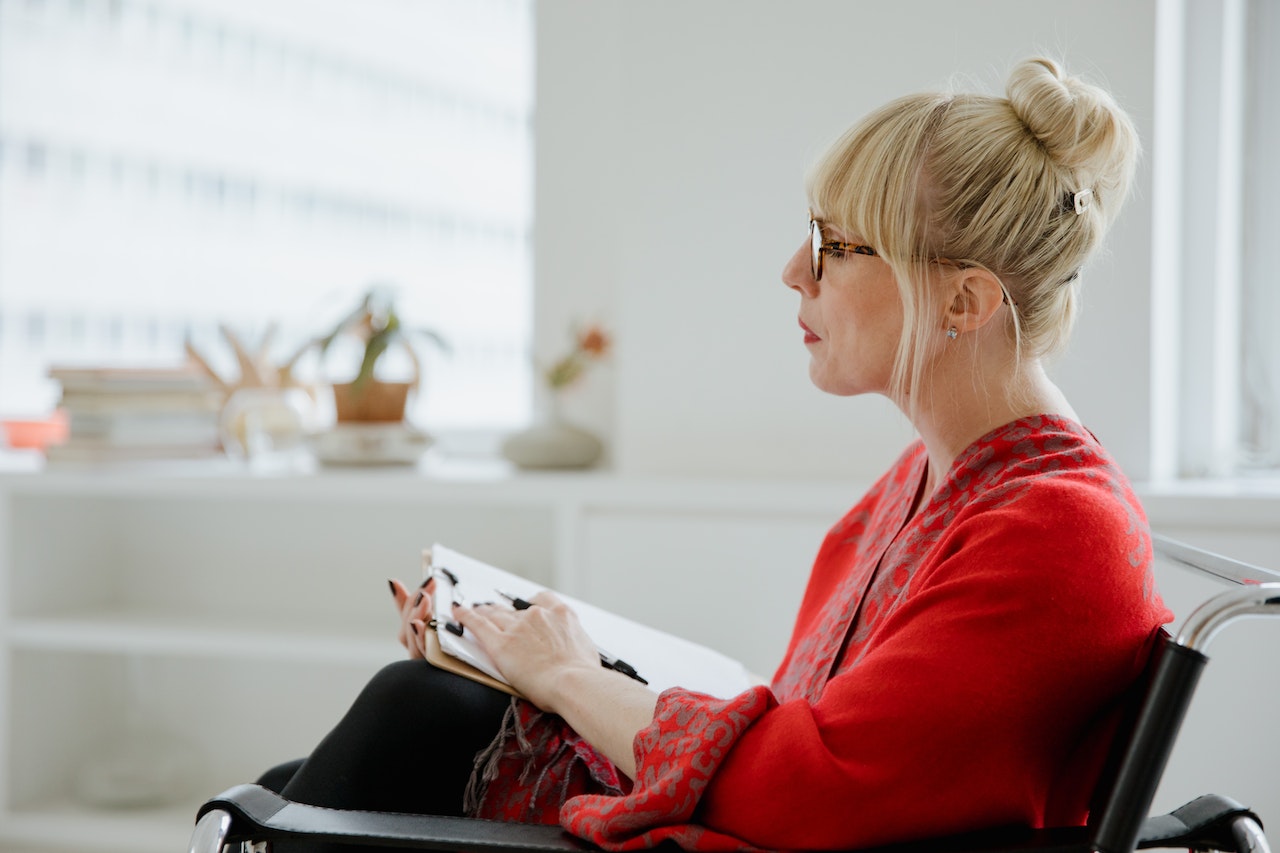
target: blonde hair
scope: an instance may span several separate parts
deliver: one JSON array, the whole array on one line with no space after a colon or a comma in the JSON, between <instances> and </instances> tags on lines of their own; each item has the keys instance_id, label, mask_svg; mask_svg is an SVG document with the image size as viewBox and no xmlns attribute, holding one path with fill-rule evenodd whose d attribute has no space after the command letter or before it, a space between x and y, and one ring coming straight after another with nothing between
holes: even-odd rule
<instances>
[{"instance_id":1,"label":"blonde hair","mask_svg":"<svg viewBox=\"0 0 1280 853\"><path fill-rule=\"evenodd\" d=\"M1126 197L1141 148L1130 119L1104 90L1067 75L1053 59L1035 58L1018 64L1008 79L1005 98L972 94L918 94L897 99L864 118L837 141L810 175L807 189L816 216L865 240L892 266L906 316L893 371L891 392L899 401L920 384L926 346L940 334L945 296L929 286L929 263L939 259L985 268L999 278L1012 304L1010 334L1018 357L1041 357L1060 349L1068 338L1076 310L1078 271L1098 247Z\"/></svg>"}]
</instances>

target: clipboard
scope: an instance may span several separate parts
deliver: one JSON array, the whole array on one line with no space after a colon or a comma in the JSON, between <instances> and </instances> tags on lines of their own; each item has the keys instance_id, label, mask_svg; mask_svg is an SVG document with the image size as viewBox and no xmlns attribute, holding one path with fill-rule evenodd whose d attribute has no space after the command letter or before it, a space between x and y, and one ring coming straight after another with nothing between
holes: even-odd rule
<instances>
[{"instance_id":1,"label":"clipboard","mask_svg":"<svg viewBox=\"0 0 1280 853\"><path fill-rule=\"evenodd\" d=\"M428 630L425 637L426 659L429 663L439 669L454 673L517 698L524 698L520 692L504 681L494 678L481 670L463 661L444 652L435 630Z\"/></svg>"},{"instance_id":2,"label":"clipboard","mask_svg":"<svg viewBox=\"0 0 1280 853\"><path fill-rule=\"evenodd\" d=\"M726 699L751 688L756 682L742 663L712 649L644 625L562 593L557 593L575 612L584 629L601 650L602 663L606 655L621 664L612 653L635 666L628 666L634 678L639 672L656 693L676 686ZM460 636L444 628L451 622L451 605L457 593L465 603L502 600L504 594L530 599L546 588L522 577L487 564L437 543L423 552L423 575L437 577L437 590L433 606L431 628L426 635L426 659L434 666L469 678L513 696L521 695L502 678L494 663L469 636Z\"/></svg>"}]
</instances>

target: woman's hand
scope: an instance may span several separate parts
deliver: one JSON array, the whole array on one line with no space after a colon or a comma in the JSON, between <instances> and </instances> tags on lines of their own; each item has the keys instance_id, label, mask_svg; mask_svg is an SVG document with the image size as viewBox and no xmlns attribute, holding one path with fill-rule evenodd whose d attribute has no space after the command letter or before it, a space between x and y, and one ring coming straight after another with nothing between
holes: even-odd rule
<instances>
[{"instance_id":1,"label":"woman's hand","mask_svg":"<svg viewBox=\"0 0 1280 853\"><path fill-rule=\"evenodd\" d=\"M636 680L601 666L599 652L570 607L551 592L542 592L530 599L535 606L519 611L496 605L452 608L453 616L493 660L504 677L530 701L544 711L557 714L628 777L634 778L636 771L633 743L638 732L650 724L655 712L657 694Z\"/></svg>"},{"instance_id":2,"label":"woman's hand","mask_svg":"<svg viewBox=\"0 0 1280 853\"><path fill-rule=\"evenodd\" d=\"M522 610L487 604L473 607L454 607L453 616L492 659L503 676L527 698L544 711L560 713L560 694L563 680L567 673L586 671L594 675L601 672L599 653L571 608L553 593L541 592L531 599L532 607Z\"/></svg>"},{"instance_id":3,"label":"woman's hand","mask_svg":"<svg viewBox=\"0 0 1280 853\"><path fill-rule=\"evenodd\" d=\"M407 649L410 659L425 659L427 622L432 618L432 596L435 587L434 578L429 578L424 584L411 593L399 580L389 580L390 587L400 619L399 642Z\"/></svg>"}]
</instances>

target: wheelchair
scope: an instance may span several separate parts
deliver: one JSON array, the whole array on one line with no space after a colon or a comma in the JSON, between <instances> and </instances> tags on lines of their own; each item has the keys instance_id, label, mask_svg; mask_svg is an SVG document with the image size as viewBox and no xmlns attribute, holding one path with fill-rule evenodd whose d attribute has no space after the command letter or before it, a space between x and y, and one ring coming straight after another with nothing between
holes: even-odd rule
<instances>
[{"instance_id":1,"label":"wheelchair","mask_svg":"<svg viewBox=\"0 0 1280 853\"><path fill-rule=\"evenodd\" d=\"M1280 574L1238 562L1159 536L1153 538L1157 554L1164 558L1237 585L1209 599L1189 616L1176 638L1163 631L1127 701L1125 719L1117 733L1093 797L1088 826L1041 828L1005 827L875 848L877 853L1130 853L1137 849L1164 848L1271 853L1260 818L1242 804L1218 794L1204 795L1165 815L1147 816L1200 676L1207 663L1206 648L1225 626L1246 616L1280 616ZM269 853L271 841L305 839L370 847L454 851L583 851L600 849L554 826L520 824L461 818L328 809L292 802L258 785L236 786L202 804L191 841L189 853Z\"/></svg>"}]
</instances>

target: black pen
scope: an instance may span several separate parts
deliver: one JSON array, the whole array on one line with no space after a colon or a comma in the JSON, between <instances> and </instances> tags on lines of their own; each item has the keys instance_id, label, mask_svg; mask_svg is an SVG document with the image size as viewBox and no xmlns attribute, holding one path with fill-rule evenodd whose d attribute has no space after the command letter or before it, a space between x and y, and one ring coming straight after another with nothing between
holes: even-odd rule
<instances>
[{"instance_id":1,"label":"black pen","mask_svg":"<svg viewBox=\"0 0 1280 853\"><path fill-rule=\"evenodd\" d=\"M525 610L533 606L531 602L519 597L503 591L495 590L500 596L508 600L514 610L520 611Z\"/></svg>"},{"instance_id":2,"label":"black pen","mask_svg":"<svg viewBox=\"0 0 1280 853\"><path fill-rule=\"evenodd\" d=\"M598 653L602 667L621 673L643 684L649 683L628 663L611 655L597 647ZM533 606L532 602L506 592L497 590L498 594L509 601L514 610L520 611L528 609Z\"/></svg>"}]
</instances>

